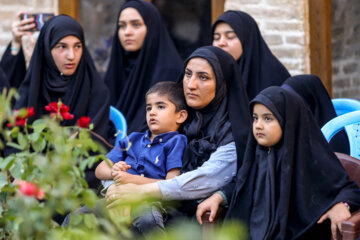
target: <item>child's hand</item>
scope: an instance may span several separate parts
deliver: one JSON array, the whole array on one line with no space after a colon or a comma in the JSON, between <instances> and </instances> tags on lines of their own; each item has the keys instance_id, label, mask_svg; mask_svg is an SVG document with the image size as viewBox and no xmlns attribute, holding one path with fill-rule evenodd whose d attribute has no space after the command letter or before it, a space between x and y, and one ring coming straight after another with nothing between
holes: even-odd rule
<instances>
[{"instance_id":1,"label":"child's hand","mask_svg":"<svg viewBox=\"0 0 360 240\"><path fill-rule=\"evenodd\" d=\"M131 168L131 166L127 164L123 161L119 161L121 162L115 163L112 167L112 169L115 171L122 171L126 172L127 170Z\"/></svg>"},{"instance_id":2,"label":"child's hand","mask_svg":"<svg viewBox=\"0 0 360 240\"><path fill-rule=\"evenodd\" d=\"M113 180L114 180L116 184L123 184L130 183L130 179L133 175L128 173L124 171L116 171L115 173L114 171Z\"/></svg>"},{"instance_id":3,"label":"child's hand","mask_svg":"<svg viewBox=\"0 0 360 240\"><path fill-rule=\"evenodd\" d=\"M341 222L351 217L351 214L348 208L344 203L341 202L336 204L329 210L323 215L321 217L317 222L318 224L323 223L324 220L329 219L330 219L331 223L331 227L332 237L335 240L336 240L337 233L337 229L341 230Z\"/></svg>"}]
</instances>

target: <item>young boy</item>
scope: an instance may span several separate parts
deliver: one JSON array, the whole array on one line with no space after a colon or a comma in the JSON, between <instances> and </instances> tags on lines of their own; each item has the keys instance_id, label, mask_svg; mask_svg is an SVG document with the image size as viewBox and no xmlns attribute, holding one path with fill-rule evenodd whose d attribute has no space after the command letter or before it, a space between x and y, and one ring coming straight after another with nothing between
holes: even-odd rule
<instances>
[{"instance_id":1,"label":"young boy","mask_svg":"<svg viewBox=\"0 0 360 240\"><path fill-rule=\"evenodd\" d=\"M97 167L95 171L96 177L101 180L108 180L112 179L117 183L126 183L143 184L171 178L180 175L180 171L184 149L187 143L187 138L176 131L187 118L186 104L182 88L180 84L173 82L159 82L150 88L146 94L146 118L149 129L143 133L131 133L128 138L125 138L116 143L115 147L107 154L111 166L105 161L101 162Z\"/></svg>"}]
</instances>

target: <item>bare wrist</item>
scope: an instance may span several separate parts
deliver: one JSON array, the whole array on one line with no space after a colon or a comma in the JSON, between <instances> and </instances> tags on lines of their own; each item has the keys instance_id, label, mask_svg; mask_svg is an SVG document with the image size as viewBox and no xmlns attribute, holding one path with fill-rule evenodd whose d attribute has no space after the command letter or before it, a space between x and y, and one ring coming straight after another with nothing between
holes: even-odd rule
<instances>
[{"instance_id":1,"label":"bare wrist","mask_svg":"<svg viewBox=\"0 0 360 240\"><path fill-rule=\"evenodd\" d=\"M11 54L13 55L17 55L20 50L21 46L21 43L13 41L11 43L10 51L11 49Z\"/></svg>"}]
</instances>

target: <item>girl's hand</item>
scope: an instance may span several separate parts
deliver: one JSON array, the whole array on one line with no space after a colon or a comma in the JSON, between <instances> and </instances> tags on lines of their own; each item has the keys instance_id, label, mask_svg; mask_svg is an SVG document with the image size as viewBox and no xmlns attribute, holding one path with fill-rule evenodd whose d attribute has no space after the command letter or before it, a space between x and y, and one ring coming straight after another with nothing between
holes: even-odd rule
<instances>
[{"instance_id":1,"label":"girl's hand","mask_svg":"<svg viewBox=\"0 0 360 240\"><path fill-rule=\"evenodd\" d=\"M344 203L341 202L336 204L329 210L323 215L321 217L318 221L317 223L320 224L327 219L330 219L331 223L331 227L332 237L335 240L336 240L337 230L338 228L341 232L341 222L351 217L351 214L348 208Z\"/></svg>"}]
</instances>

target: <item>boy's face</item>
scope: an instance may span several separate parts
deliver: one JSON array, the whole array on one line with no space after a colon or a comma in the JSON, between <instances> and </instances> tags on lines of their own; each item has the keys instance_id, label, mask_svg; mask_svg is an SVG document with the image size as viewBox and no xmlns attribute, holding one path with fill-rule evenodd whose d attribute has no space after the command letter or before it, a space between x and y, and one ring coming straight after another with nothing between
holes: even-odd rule
<instances>
[{"instance_id":1,"label":"boy's face","mask_svg":"<svg viewBox=\"0 0 360 240\"><path fill-rule=\"evenodd\" d=\"M282 136L282 129L278 121L270 110L262 104L258 103L255 103L253 111L253 134L257 142L261 145L267 147L273 146L278 143Z\"/></svg>"},{"instance_id":2,"label":"boy's face","mask_svg":"<svg viewBox=\"0 0 360 240\"><path fill-rule=\"evenodd\" d=\"M183 121L182 111L175 112L176 108L174 104L168 100L168 95L160 95L156 92L147 95L146 100L146 116L147 124L151 132L153 137L163 133L177 131L180 125Z\"/></svg>"}]
</instances>

